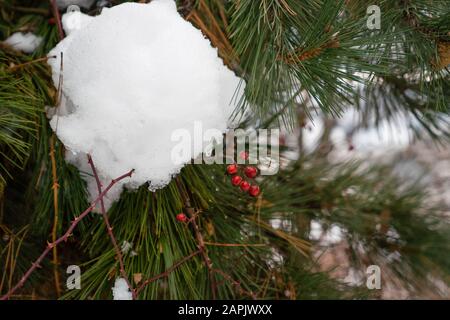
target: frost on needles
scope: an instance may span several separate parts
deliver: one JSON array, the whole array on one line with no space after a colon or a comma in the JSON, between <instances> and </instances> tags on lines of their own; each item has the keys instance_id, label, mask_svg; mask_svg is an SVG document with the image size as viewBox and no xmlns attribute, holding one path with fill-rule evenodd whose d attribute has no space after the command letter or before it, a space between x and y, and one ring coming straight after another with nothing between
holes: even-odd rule
<instances>
[{"instance_id":1,"label":"frost on needles","mask_svg":"<svg viewBox=\"0 0 450 320\"><path fill-rule=\"evenodd\" d=\"M77 166L81 172L88 172L86 153L92 154L101 178L105 184L112 178L134 168L135 173L126 186L134 189L148 181L151 190L165 187L184 165L204 151L209 141L193 145L191 154L186 154L181 162L175 163L171 158L172 148L180 142L172 139L172 133L178 129L185 129L194 136L194 122L201 123L203 131L215 129L225 132L229 126L229 118L242 94L243 86L239 86L240 79L224 65L216 50L202 33L179 15L174 0L155 0L148 4L126 3L103 10L99 16L91 17L79 12L68 12L61 18L67 37L49 52L49 62L52 69L53 82L57 88L61 78L63 100L50 121L51 126L67 149L66 160ZM123 184L110 191L105 201L108 207L120 194ZM98 191L93 178L85 176L92 200ZM63 68L61 73L61 56Z\"/></svg>"}]
</instances>

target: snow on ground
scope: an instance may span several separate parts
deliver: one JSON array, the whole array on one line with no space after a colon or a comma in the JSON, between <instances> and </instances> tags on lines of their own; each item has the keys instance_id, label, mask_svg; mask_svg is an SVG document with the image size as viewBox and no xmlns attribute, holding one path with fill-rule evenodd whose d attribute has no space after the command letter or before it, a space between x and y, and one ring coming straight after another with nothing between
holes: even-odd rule
<instances>
[{"instance_id":1,"label":"snow on ground","mask_svg":"<svg viewBox=\"0 0 450 320\"><path fill-rule=\"evenodd\" d=\"M34 34L29 32L27 33L17 32L8 37L4 42L16 50L21 51L25 53L33 53L42 42L42 37L37 36Z\"/></svg>"},{"instance_id":2,"label":"snow on ground","mask_svg":"<svg viewBox=\"0 0 450 320\"><path fill-rule=\"evenodd\" d=\"M240 79L225 67L217 52L202 33L179 15L173 0L155 0L148 4L128 3L104 9L99 16L89 17L80 12L65 13L62 20L67 36L48 54L57 58L49 59L55 86L59 84L61 53L63 62L63 92L66 108L54 115L50 122L53 129L67 148L67 159L82 171L91 172L86 166L86 153L91 154L105 186L112 179L134 168L133 177L126 182L128 187L135 188L149 181L151 191L163 187L179 172L183 165L203 152L210 141L192 143L191 139L200 125L202 130L215 129L220 133L226 132L229 124L228 119L234 108L234 104L242 93L243 86L236 92ZM108 194L108 207L120 194L123 186L119 185ZM87 181L92 200L97 194L93 178L88 176ZM172 150L177 146L187 146L189 153L182 150L173 157Z\"/></svg>"}]
</instances>

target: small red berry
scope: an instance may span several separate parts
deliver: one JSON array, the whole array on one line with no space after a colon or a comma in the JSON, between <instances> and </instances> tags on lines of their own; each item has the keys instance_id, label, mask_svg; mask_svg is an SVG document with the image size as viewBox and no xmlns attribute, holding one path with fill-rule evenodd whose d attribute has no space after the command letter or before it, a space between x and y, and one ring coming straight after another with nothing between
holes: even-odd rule
<instances>
[{"instance_id":1,"label":"small red berry","mask_svg":"<svg viewBox=\"0 0 450 320\"><path fill-rule=\"evenodd\" d=\"M176 219L181 222L186 222L187 220L187 216L183 213L179 213L178 215L177 213Z\"/></svg>"},{"instance_id":2,"label":"small red berry","mask_svg":"<svg viewBox=\"0 0 450 320\"><path fill-rule=\"evenodd\" d=\"M251 166L247 166L249 167L246 167L244 171L245 175L249 178L254 178L256 177L258 172L256 167Z\"/></svg>"},{"instance_id":3,"label":"small red berry","mask_svg":"<svg viewBox=\"0 0 450 320\"><path fill-rule=\"evenodd\" d=\"M227 166L227 173L231 175L233 175L237 173L238 169L237 165L235 164L231 164Z\"/></svg>"},{"instance_id":4,"label":"small red berry","mask_svg":"<svg viewBox=\"0 0 450 320\"><path fill-rule=\"evenodd\" d=\"M243 180L242 177L237 175L238 176L233 176L231 179L231 183L235 186L241 185L240 184L242 181Z\"/></svg>"},{"instance_id":5,"label":"small red berry","mask_svg":"<svg viewBox=\"0 0 450 320\"><path fill-rule=\"evenodd\" d=\"M240 187L242 191L247 192L250 188L250 184L246 181L245 180L240 183Z\"/></svg>"},{"instance_id":6,"label":"small red berry","mask_svg":"<svg viewBox=\"0 0 450 320\"><path fill-rule=\"evenodd\" d=\"M241 159L246 160L248 160L249 156L249 153L245 151L241 151L239 155Z\"/></svg>"},{"instance_id":7,"label":"small red berry","mask_svg":"<svg viewBox=\"0 0 450 320\"><path fill-rule=\"evenodd\" d=\"M48 19L48 24L52 25L56 24L55 18L52 17Z\"/></svg>"},{"instance_id":8,"label":"small red berry","mask_svg":"<svg viewBox=\"0 0 450 320\"><path fill-rule=\"evenodd\" d=\"M250 196L255 197L256 197L260 194L260 190L259 186L255 185L251 185L253 186L250 186L249 191L248 191L250 195Z\"/></svg>"}]
</instances>

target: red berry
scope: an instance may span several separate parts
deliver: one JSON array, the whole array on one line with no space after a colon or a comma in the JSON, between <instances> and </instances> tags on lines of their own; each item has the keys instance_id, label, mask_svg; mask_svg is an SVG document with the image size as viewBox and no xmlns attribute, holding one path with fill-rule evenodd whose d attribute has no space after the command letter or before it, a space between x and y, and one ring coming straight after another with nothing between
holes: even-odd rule
<instances>
[{"instance_id":1,"label":"red berry","mask_svg":"<svg viewBox=\"0 0 450 320\"><path fill-rule=\"evenodd\" d=\"M241 159L246 160L248 160L249 156L249 153L245 151L241 151L239 155Z\"/></svg>"},{"instance_id":2,"label":"red berry","mask_svg":"<svg viewBox=\"0 0 450 320\"><path fill-rule=\"evenodd\" d=\"M241 185L240 184L242 181L243 180L242 177L237 175L238 176L233 176L231 179L231 183L235 186Z\"/></svg>"},{"instance_id":3,"label":"red berry","mask_svg":"<svg viewBox=\"0 0 450 320\"><path fill-rule=\"evenodd\" d=\"M242 191L247 192L250 188L250 184L246 181L245 180L240 183L240 187Z\"/></svg>"},{"instance_id":4,"label":"red berry","mask_svg":"<svg viewBox=\"0 0 450 320\"><path fill-rule=\"evenodd\" d=\"M227 173L231 175L233 175L237 173L238 169L237 165L235 164L230 164L232 165L228 165L227 168Z\"/></svg>"},{"instance_id":5,"label":"red berry","mask_svg":"<svg viewBox=\"0 0 450 320\"><path fill-rule=\"evenodd\" d=\"M255 197L256 197L260 194L260 190L259 186L255 185L251 185L253 186L250 186L249 191L248 191L250 195L250 196Z\"/></svg>"},{"instance_id":6,"label":"red berry","mask_svg":"<svg viewBox=\"0 0 450 320\"><path fill-rule=\"evenodd\" d=\"M56 24L55 18L52 17L48 19L48 24L52 25Z\"/></svg>"},{"instance_id":7,"label":"red berry","mask_svg":"<svg viewBox=\"0 0 450 320\"><path fill-rule=\"evenodd\" d=\"M255 178L258 172L256 168L252 166L247 166L249 167L246 167L244 171L245 175L249 178Z\"/></svg>"},{"instance_id":8,"label":"red berry","mask_svg":"<svg viewBox=\"0 0 450 320\"><path fill-rule=\"evenodd\" d=\"M183 213L179 213L178 215L177 213L176 219L181 222L186 222L187 220L187 216Z\"/></svg>"}]
</instances>

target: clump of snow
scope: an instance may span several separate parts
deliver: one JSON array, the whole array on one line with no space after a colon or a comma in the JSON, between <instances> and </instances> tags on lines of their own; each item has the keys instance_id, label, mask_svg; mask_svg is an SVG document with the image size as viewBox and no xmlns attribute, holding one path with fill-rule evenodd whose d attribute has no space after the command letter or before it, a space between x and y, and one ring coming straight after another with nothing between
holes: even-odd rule
<instances>
[{"instance_id":1,"label":"clump of snow","mask_svg":"<svg viewBox=\"0 0 450 320\"><path fill-rule=\"evenodd\" d=\"M34 34L29 32L27 33L17 32L8 37L4 42L16 50L21 51L25 53L33 53L42 42L43 38Z\"/></svg>"},{"instance_id":2,"label":"clump of snow","mask_svg":"<svg viewBox=\"0 0 450 320\"><path fill-rule=\"evenodd\" d=\"M61 10L65 9L70 6L72 5L76 5L83 8L88 9L91 7L95 0L56 0L57 7Z\"/></svg>"},{"instance_id":3,"label":"clump of snow","mask_svg":"<svg viewBox=\"0 0 450 320\"><path fill-rule=\"evenodd\" d=\"M60 82L60 64L62 55L63 63L62 92L65 99L65 110L60 110L52 117L50 124L68 150L66 159L78 167L80 171L90 172L86 162L86 153L91 154L101 179L106 186L111 179L135 168L134 176L108 192L107 207L119 196L124 183L132 189L148 182L151 190L164 187L181 169L183 165L203 152L212 141L191 141L190 137L194 137L194 124L200 124L204 132L212 128L225 133L230 124L228 120L242 94L244 85L239 86L240 79L225 67L217 52L202 33L179 15L174 0L155 0L148 4L126 3L110 8L105 8L99 16L90 17L80 12L70 12L63 15L62 22L67 35L48 55L57 57L49 60L55 86ZM172 150L181 143L189 145L189 152L180 155L178 161L172 160ZM92 200L97 194L95 183L91 176L86 176ZM185 133L174 140L173 133L183 128Z\"/></svg>"},{"instance_id":4,"label":"clump of snow","mask_svg":"<svg viewBox=\"0 0 450 320\"><path fill-rule=\"evenodd\" d=\"M132 300L132 295L131 291L130 291L126 281L124 278L117 278L115 281L114 287L112 288L113 294L113 299L116 300Z\"/></svg>"}]
</instances>

